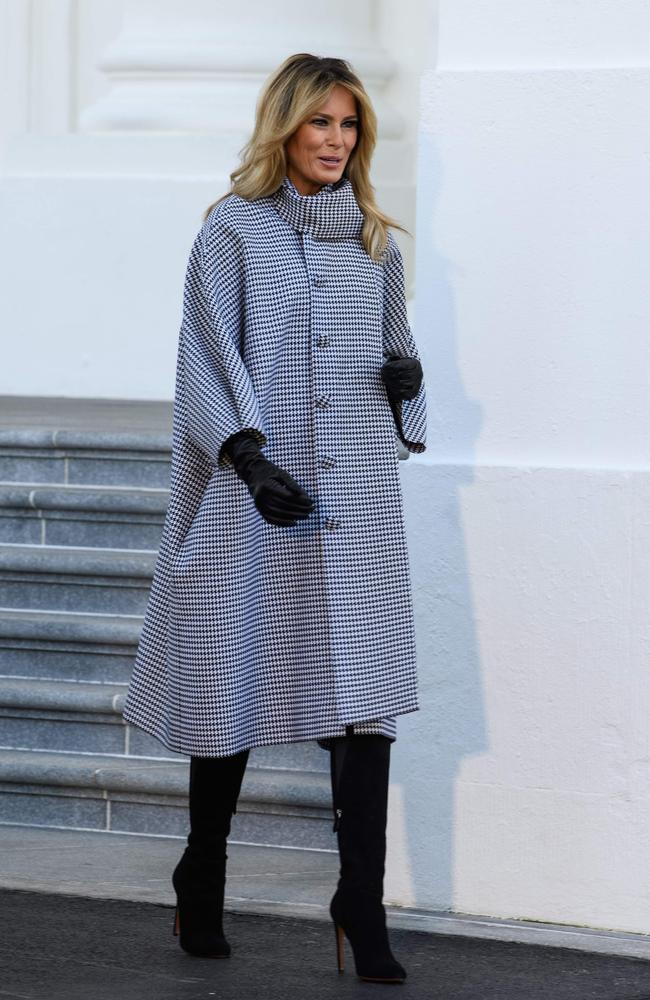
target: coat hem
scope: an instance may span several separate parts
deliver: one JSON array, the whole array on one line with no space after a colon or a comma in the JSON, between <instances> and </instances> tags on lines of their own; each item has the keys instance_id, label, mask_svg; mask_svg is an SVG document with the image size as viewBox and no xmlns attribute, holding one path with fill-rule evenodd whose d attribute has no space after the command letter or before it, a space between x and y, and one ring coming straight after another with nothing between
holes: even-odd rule
<instances>
[{"instance_id":1,"label":"coat hem","mask_svg":"<svg viewBox=\"0 0 650 1000\"><path fill-rule=\"evenodd\" d=\"M358 725L376 722L380 723L383 719L410 713L419 710L419 704L406 708L396 709L383 713L382 717L376 717L372 719L351 719L346 722L342 722L333 728L343 732L317 730L297 736L266 740L258 742L251 742L244 740L227 754L206 754L205 748L180 747L180 742L162 734L154 725L150 727L124 713L122 717L128 724L136 727L157 739L166 749L189 756L230 756L245 750L250 750L260 747L286 745L299 742L317 742L322 749L329 749L321 743L345 734L346 725ZM394 743L396 737L392 736L388 738Z\"/></svg>"}]
</instances>

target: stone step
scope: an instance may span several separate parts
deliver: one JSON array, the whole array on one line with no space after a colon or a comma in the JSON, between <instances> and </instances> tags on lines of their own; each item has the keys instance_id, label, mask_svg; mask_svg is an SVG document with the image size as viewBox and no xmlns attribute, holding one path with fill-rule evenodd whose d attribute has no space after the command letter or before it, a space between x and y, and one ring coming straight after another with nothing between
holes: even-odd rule
<instances>
[{"instance_id":1,"label":"stone step","mask_svg":"<svg viewBox=\"0 0 650 1000\"><path fill-rule=\"evenodd\" d=\"M169 495L168 489L104 486L36 485L30 483L0 482L0 542L55 546L70 545L158 550Z\"/></svg>"},{"instance_id":2,"label":"stone step","mask_svg":"<svg viewBox=\"0 0 650 1000\"><path fill-rule=\"evenodd\" d=\"M169 488L171 469L171 433L152 429L133 430L110 430L110 423L90 429L47 426L54 419L42 414L42 425L4 427L0 429L0 480L7 482L61 484L141 486L151 488Z\"/></svg>"},{"instance_id":3,"label":"stone step","mask_svg":"<svg viewBox=\"0 0 650 1000\"><path fill-rule=\"evenodd\" d=\"M126 689L125 685L45 680L35 680L31 678L0 677L0 746L7 748L47 750L187 759L164 748L160 742L125 723L120 716ZM145 739L141 742L137 735L142 735Z\"/></svg>"},{"instance_id":4,"label":"stone step","mask_svg":"<svg viewBox=\"0 0 650 1000\"><path fill-rule=\"evenodd\" d=\"M0 823L15 823L71 829L184 836L188 829L188 796L189 761L158 760L97 754L85 754L30 750L2 749L0 753ZM244 778L236 814L232 819L231 838L242 843L280 845L331 850L335 849L329 777L324 773L252 766L249 762Z\"/></svg>"},{"instance_id":5,"label":"stone step","mask_svg":"<svg viewBox=\"0 0 650 1000\"><path fill-rule=\"evenodd\" d=\"M158 740L138 727L126 723L121 714L128 685L0 676L0 746L5 748L97 753L188 761L189 756L169 749ZM253 748L249 758L250 764L257 766L328 772L329 756L314 740L283 745Z\"/></svg>"},{"instance_id":6,"label":"stone step","mask_svg":"<svg viewBox=\"0 0 650 1000\"><path fill-rule=\"evenodd\" d=\"M114 683L129 683L143 620L142 616L109 615L63 611L51 611L14 608L0 608L0 674L8 676Z\"/></svg>"},{"instance_id":7,"label":"stone step","mask_svg":"<svg viewBox=\"0 0 650 1000\"><path fill-rule=\"evenodd\" d=\"M145 612L157 554L149 550L117 549L101 549L71 546L28 545L5 543L0 545L0 607L57 610L68 610L137 615Z\"/></svg>"},{"instance_id":8,"label":"stone step","mask_svg":"<svg viewBox=\"0 0 650 1000\"><path fill-rule=\"evenodd\" d=\"M4 398L0 448L0 690L0 821L69 828L185 836L187 829L187 785L189 757L167 749L158 740L122 720L121 711L136 652L167 505L171 471L171 404L102 400ZM313 741L252 749L237 814L233 819L233 837L246 843L332 849L329 755Z\"/></svg>"}]
</instances>

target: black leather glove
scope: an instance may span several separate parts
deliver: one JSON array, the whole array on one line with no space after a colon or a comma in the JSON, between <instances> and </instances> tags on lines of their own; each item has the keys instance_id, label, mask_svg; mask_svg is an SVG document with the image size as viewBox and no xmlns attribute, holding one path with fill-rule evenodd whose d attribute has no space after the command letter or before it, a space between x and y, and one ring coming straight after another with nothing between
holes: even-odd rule
<instances>
[{"instance_id":1,"label":"black leather glove","mask_svg":"<svg viewBox=\"0 0 650 1000\"><path fill-rule=\"evenodd\" d=\"M237 474L246 484L258 511L268 523L284 526L294 525L297 520L308 517L314 508L315 503L290 474L269 460L265 458L255 438L246 431L240 431L229 437L221 447L230 457Z\"/></svg>"},{"instance_id":2,"label":"black leather glove","mask_svg":"<svg viewBox=\"0 0 650 1000\"><path fill-rule=\"evenodd\" d=\"M423 373L421 362L416 358L404 357L390 358L383 364L380 373L390 400L397 402L404 399L410 400L416 396L422 383Z\"/></svg>"}]
</instances>

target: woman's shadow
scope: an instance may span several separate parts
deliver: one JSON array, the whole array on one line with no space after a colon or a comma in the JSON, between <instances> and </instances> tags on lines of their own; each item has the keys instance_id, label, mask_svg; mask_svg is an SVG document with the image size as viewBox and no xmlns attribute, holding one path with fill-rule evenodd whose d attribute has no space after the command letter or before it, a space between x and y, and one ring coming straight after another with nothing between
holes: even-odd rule
<instances>
[{"instance_id":1,"label":"woman's shadow","mask_svg":"<svg viewBox=\"0 0 650 1000\"><path fill-rule=\"evenodd\" d=\"M418 651L419 711L397 717L397 738L392 753L385 901L426 909L453 909L455 779L463 758L486 749L487 741L474 614L460 509L461 487L474 483L474 448L482 423L481 407L465 394L457 364L456 321L449 276L454 265L436 250L435 207L442 180L439 157L432 136L420 135L416 260L416 295L413 331L425 372L428 419L426 452L401 464Z\"/></svg>"}]
</instances>

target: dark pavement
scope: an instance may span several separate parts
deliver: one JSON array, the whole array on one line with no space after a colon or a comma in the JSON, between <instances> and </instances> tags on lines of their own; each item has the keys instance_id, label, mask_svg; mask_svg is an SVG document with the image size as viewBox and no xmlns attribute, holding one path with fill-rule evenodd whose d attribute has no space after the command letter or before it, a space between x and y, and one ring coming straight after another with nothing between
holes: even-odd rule
<instances>
[{"instance_id":1,"label":"dark pavement","mask_svg":"<svg viewBox=\"0 0 650 1000\"><path fill-rule=\"evenodd\" d=\"M184 954L172 932L174 908L150 903L97 899L4 889L0 893L2 919L0 1000L174 1000L215 997L221 1000L314 1000L381 995L452 1000L619 1000L650 1000L650 962L640 959L608 956L555 947L544 947L393 929L390 933L394 954L407 968L408 978L402 985L364 983L355 977L351 948L346 940L345 973L337 973L333 924L321 921L227 912L223 924L233 950L230 959L202 959Z\"/></svg>"}]
</instances>

